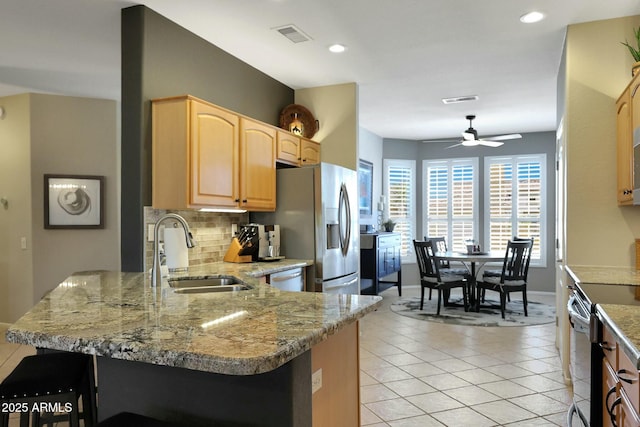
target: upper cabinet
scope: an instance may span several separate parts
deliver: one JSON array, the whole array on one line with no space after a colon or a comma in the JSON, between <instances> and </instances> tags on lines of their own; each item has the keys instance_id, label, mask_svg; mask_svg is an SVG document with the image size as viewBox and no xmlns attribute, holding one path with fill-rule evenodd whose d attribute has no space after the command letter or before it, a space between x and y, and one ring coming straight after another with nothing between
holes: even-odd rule
<instances>
[{"instance_id":1,"label":"upper cabinet","mask_svg":"<svg viewBox=\"0 0 640 427\"><path fill-rule=\"evenodd\" d=\"M286 131L278 130L277 137L277 160L278 162L294 166L312 165L320 162L320 144L314 141L294 135Z\"/></svg>"},{"instance_id":2,"label":"upper cabinet","mask_svg":"<svg viewBox=\"0 0 640 427\"><path fill-rule=\"evenodd\" d=\"M237 208L251 210L275 210L275 164L276 132L274 128L190 96L182 96L152 101L152 204L154 208L167 209L204 208Z\"/></svg>"},{"instance_id":3,"label":"upper cabinet","mask_svg":"<svg viewBox=\"0 0 640 427\"><path fill-rule=\"evenodd\" d=\"M617 143L617 199L619 205L630 205L634 204L633 198L634 180L634 145L640 144L640 72L632 80L618 99L616 103ZM638 128L638 132L633 131ZM634 135L638 133L637 137Z\"/></svg>"},{"instance_id":4,"label":"upper cabinet","mask_svg":"<svg viewBox=\"0 0 640 427\"><path fill-rule=\"evenodd\" d=\"M633 158L631 124L630 97L629 88L620 97L616 103L617 145L617 199L619 205L631 205L633 202L633 175L632 162Z\"/></svg>"},{"instance_id":5,"label":"upper cabinet","mask_svg":"<svg viewBox=\"0 0 640 427\"><path fill-rule=\"evenodd\" d=\"M320 144L314 141L306 139L301 139L301 165L307 165L318 164L320 161Z\"/></svg>"},{"instance_id":6,"label":"upper cabinet","mask_svg":"<svg viewBox=\"0 0 640 427\"><path fill-rule=\"evenodd\" d=\"M276 207L276 175L275 166L276 144L276 129L263 123L243 117L240 121L241 136L240 141L240 170L242 171L240 181L240 207L248 209L266 211L273 211Z\"/></svg>"}]
</instances>

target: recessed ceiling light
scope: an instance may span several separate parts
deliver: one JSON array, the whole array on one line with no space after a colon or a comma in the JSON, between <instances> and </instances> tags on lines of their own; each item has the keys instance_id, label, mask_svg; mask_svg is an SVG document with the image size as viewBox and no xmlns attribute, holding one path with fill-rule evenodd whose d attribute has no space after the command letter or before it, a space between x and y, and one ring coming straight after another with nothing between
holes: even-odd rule
<instances>
[{"instance_id":1,"label":"recessed ceiling light","mask_svg":"<svg viewBox=\"0 0 640 427\"><path fill-rule=\"evenodd\" d=\"M328 47L329 51L333 53L340 53L345 51L346 49L346 47L344 45L340 44L334 44Z\"/></svg>"},{"instance_id":2,"label":"recessed ceiling light","mask_svg":"<svg viewBox=\"0 0 640 427\"><path fill-rule=\"evenodd\" d=\"M520 21L524 23L535 23L541 21L546 16L542 13L537 11L533 11L523 15L520 17Z\"/></svg>"}]
</instances>

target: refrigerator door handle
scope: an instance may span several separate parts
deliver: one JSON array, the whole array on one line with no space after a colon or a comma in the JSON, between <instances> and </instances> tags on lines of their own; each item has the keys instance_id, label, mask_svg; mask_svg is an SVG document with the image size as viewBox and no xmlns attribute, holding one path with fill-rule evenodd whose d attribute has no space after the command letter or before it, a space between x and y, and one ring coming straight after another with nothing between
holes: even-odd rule
<instances>
[{"instance_id":1,"label":"refrigerator door handle","mask_svg":"<svg viewBox=\"0 0 640 427\"><path fill-rule=\"evenodd\" d=\"M351 220L352 222L350 207L350 203L347 189L345 184L342 183L340 191L339 201L338 216L340 240L343 256L346 256L349 250L351 229ZM346 224L343 224L342 210L345 209L346 217Z\"/></svg>"}]
</instances>

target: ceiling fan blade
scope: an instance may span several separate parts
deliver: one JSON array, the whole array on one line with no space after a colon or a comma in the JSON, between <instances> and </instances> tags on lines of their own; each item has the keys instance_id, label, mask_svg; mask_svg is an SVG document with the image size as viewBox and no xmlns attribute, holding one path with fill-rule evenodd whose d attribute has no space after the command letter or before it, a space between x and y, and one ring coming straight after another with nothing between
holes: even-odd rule
<instances>
[{"instance_id":1,"label":"ceiling fan blade","mask_svg":"<svg viewBox=\"0 0 640 427\"><path fill-rule=\"evenodd\" d=\"M423 140L420 142L425 143L453 143L458 141L458 139L452 138L448 139L434 140Z\"/></svg>"},{"instance_id":2,"label":"ceiling fan blade","mask_svg":"<svg viewBox=\"0 0 640 427\"><path fill-rule=\"evenodd\" d=\"M480 139L482 140L477 140L478 144L490 147L498 147L504 144L503 142L493 141Z\"/></svg>"},{"instance_id":3,"label":"ceiling fan blade","mask_svg":"<svg viewBox=\"0 0 640 427\"><path fill-rule=\"evenodd\" d=\"M449 146L445 147L445 149L448 149L456 147L462 145L464 145L464 142L463 142Z\"/></svg>"},{"instance_id":4,"label":"ceiling fan blade","mask_svg":"<svg viewBox=\"0 0 640 427\"><path fill-rule=\"evenodd\" d=\"M489 137L491 140L498 141L510 140L514 139L518 139L522 138L522 134L508 134L504 135L501 135Z\"/></svg>"}]
</instances>

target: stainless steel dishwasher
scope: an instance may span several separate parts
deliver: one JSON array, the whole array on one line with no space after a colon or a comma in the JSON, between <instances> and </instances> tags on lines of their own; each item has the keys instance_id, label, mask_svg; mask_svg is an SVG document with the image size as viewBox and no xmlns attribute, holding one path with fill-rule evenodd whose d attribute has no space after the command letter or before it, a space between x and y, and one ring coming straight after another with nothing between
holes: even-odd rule
<instances>
[{"instance_id":1,"label":"stainless steel dishwasher","mask_svg":"<svg viewBox=\"0 0 640 427\"><path fill-rule=\"evenodd\" d=\"M304 291L304 269L300 266L299 268L295 268L268 275L267 279L267 283L281 290L288 291Z\"/></svg>"}]
</instances>

